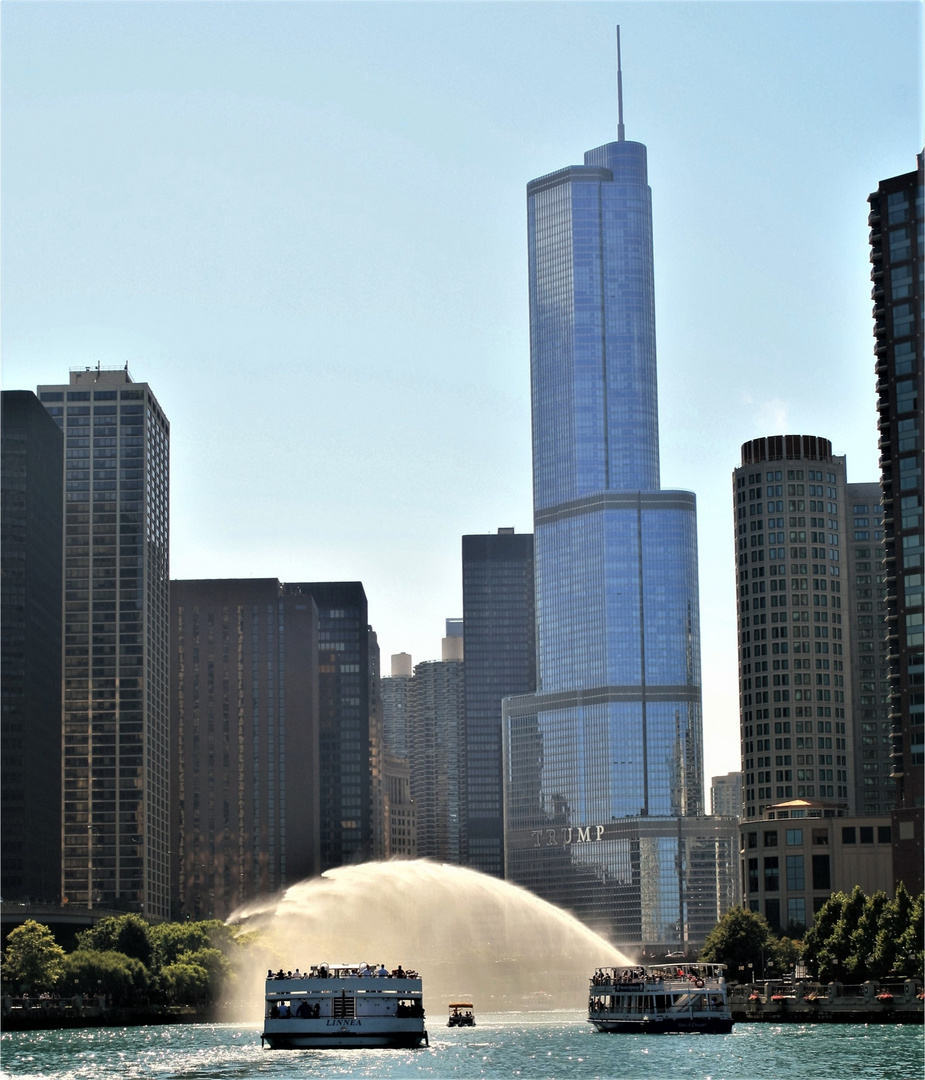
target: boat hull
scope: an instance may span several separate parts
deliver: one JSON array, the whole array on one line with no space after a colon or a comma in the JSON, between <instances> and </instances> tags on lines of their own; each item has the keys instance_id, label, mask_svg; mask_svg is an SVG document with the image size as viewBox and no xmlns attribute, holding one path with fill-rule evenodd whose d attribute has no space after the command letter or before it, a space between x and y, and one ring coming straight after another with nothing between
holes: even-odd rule
<instances>
[{"instance_id":1,"label":"boat hull","mask_svg":"<svg viewBox=\"0 0 925 1080\"><path fill-rule=\"evenodd\" d=\"M413 1049L428 1041L426 1030L388 1030L351 1026L339 1026L331 1029L272 1031L263 1031L260 1041L271 1049L327 1049L380 1048Z\"/></svg>"},{"instance_id":2,"label":"boat hull","mask_svg":"<svg viewBox=\"0 0 925 1080\"><path fill-rule=\"evenodd\" d=\"M608 1033L688 1033L727 1034L732 1031L733 1021L731 1017L667 1017L658 1016L633 1019L604 1019L598 1018L590 1021L598 1031Z\"/></svg>"}]
</instances>

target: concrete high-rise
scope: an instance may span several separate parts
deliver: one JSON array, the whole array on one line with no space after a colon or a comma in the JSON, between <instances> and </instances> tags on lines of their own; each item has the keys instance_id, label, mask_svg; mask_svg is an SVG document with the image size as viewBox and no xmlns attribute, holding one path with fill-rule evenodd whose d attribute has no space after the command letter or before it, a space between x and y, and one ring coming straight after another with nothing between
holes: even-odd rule
<instances>
[{"instance_id":1,"label":"concrete high-rise","mask_svg":"<svg viewBox=\"0 0 925 1080\"><path fill-rule=\"evenodd\" d=\"M742 446L741 463L733 472L733 488L737 586L741 747L743 779L743 817L758 819L768 805L792 798L826 799L854 810L855 789L851 703L852 674L849 630L849 581L845 459L832 454L830 440L809 436L789 435L754 439Z\"/></svg>"},{"instance_id":2,"label":"concrete high-rise","mask_svg":"<svg viewBox=\"0 0 925 1080\"><path fill-rule=\"evenodd\" d=\"M456 627L447 619L447 636L443 638L442 660L417 663L408 690L408 743L410 774L410 793L414 804L418 856L458 864L466 862L465 800L466 786L465 763L464 661L462 657L462 635L452 632Z\"/></svg>"},{"instance_id":3,"label":"concrete high-rise","mask_svg":"<svg viewBox=\"0 0 925 1080\"><path fill-rule=\"evenodd\" d=\"M176 901L173 918L226 918L234 909L261 894L270 894L320 872L318 721L318 612L312 597L289 595L277 579L221 579L217 580L176 580L171 583L171 656L172 859Z\"/></svg>"},{"instance_id":4,"label":"concrete high-rise","mask_svg":"<svg viewBox=\"0 0 925 1080\"><path fill-rule=\"evenodd\" d=\"M392 654L391 661L391 676L381 678L380 691L383 710L383 737L384 747L387 752L399 758L408 758L407 738L408 690L413 674L412 658L409 653Z\"/></svg>"},{"instance_id":5,"label":"concrete high-rise","mask_svg":"<svg viewBox=\"0 0 925 1080\"><path fill-rule=\"evenodd\" d=\"M2 392L2 458L0 462L0 656L2 692L0 715L0 803L2 807L0 846L0 890L7 901L59 902L61 894L61 781L62 717L61 712L62 608L63 435L31 390Z\"/></svg>"},{"instance_id":6,"label":"concrete high-rise","mask_svg":"<svg viewBox=\"0 0 925 1080\"><path fill-rule=\"evenodd\" d=\"M695 495L660 489L652 220L645 145L624 140L621 115L617 140L585 153L583 165L570 166L530 182L527 188L538 692L506 700L506 876L577 913L620 944L670 950L693 942L708 917L699 909L696 930L690 914L692 851L699 841L683 824L712 839L715 819L703 819L703 789L700 648ZM721 845L735 845L724 826Z\"/></svg>"},{"instance_id":7,"label":"concrete high-rise","mask_svg":"<svg viewBox=\"0 0 925 1080\"><path fill-rule=\"evenodd\" d=\"M880 440L881 483L885 533L883 570L887 588L887 617L893 776L898 786L898 806L894 813L894 855L896 876L914 892L922 890L923 805L925 798L925 631L923 624L923 499L925 495L922 436L923 346L923 154L918 154L915 171L883 180L869 197L870 252Z\"/></svg>"},{"instance_id":8,"label":"concrete high-rise","mask_svg":"<svg viewBox=\"0 0 925 1080\"><path fill-rule=\"evenodd\" d=\"M38 387L39 399L65 433L64 525L63 892L70 902L133 910L155 917L169 917L168 847L169 843L168 700L169 613L169 424L149 385L134 382L126 370L96 369L71 371L69 384Z\"/></svg>"},{"instance_id":9,"label":"concrete high-rise","mask_svg":"<svg viewBox=\"0 0 925 1080\"><path fill-rule=\"evenodd\" d=\"M465 535L462 539L462 575L465 681L466 805L469 866L501 878L504 874L502 698L532 692L536 687L535 612L532 534L516 534L513 528L500 528L496 534Z\"/></svg>"},{"instance_id":10,"label":"concrete high-rise","mask_svg":"<svg viewBox=\"0 0 925 1080\"><path fill-rule=\"evenodd\" d=\"M742 772L730 772L723 776L714 776L711 781L711 813L715 815L737 817L741 816L742 809Z\"/></svg>"}]
</instances>

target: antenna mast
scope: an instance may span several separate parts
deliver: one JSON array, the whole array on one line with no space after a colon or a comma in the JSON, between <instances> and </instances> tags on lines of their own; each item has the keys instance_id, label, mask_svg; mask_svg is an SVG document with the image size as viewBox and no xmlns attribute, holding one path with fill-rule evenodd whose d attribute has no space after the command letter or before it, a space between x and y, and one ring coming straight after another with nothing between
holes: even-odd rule
<instances>
[{"instance_id":1,"label":"antenna mast","mask_svg":"<svg viewBox=\"0 0 925 1080\"><path fill-rule=\"evenodd\" d=\"M617 85L618 107L618 141L625 141L623 117L622 71L621 59L620 36L620 27L618 24L616 30L617 54Z\"/></svg>"}]
</instances>

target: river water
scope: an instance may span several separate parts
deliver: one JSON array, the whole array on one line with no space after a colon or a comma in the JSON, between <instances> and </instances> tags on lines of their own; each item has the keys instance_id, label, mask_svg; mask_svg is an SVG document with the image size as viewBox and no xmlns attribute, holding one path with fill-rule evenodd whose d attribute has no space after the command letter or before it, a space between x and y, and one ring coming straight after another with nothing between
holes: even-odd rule
<instances>
[{"instance_id":1,"label":"river water","mask_svg":"<svg viewBox=\"0 0 925 1080\"><path fill-rule=\"evenodd\" d=\"M375 1078L379 1080L415 1080L419 1078L517 1078L521 1080L846 1080L918 1080L923 1074L923 1027L910 1025L801 1025L737 1024L731 1035L608 1035L595 1032L581 1017L572 1012L498 1013L479 1016L475 1029L446 1029L443 1018L429 1017L430 1047L412 1051L379 1050L273 1051L261 1048L259 1026L230 1024L112 1028L4 1034L0 1040L0 1076L5 1080L243 1080L247 1078Z\"/></svg>"}]
</instances>

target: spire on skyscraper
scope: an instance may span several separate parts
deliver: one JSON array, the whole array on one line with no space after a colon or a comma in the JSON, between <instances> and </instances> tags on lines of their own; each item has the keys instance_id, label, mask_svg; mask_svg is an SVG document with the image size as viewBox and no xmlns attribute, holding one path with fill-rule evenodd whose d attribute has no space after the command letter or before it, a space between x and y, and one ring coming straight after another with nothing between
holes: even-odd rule
<instances>
[{"instance_id":1,"label":"spire on skyscraper","mask_svg":"<svg viewBox=\"0 0 925 1080\"><path fill-rule=\"evenodd\" d=\"M620 27L618 23L616 30L617 54L617 86L618 108L618 141L621 142L625 141L625 136L623 118L622 74L620 39Z\"/></svg>"}]
</instances>

